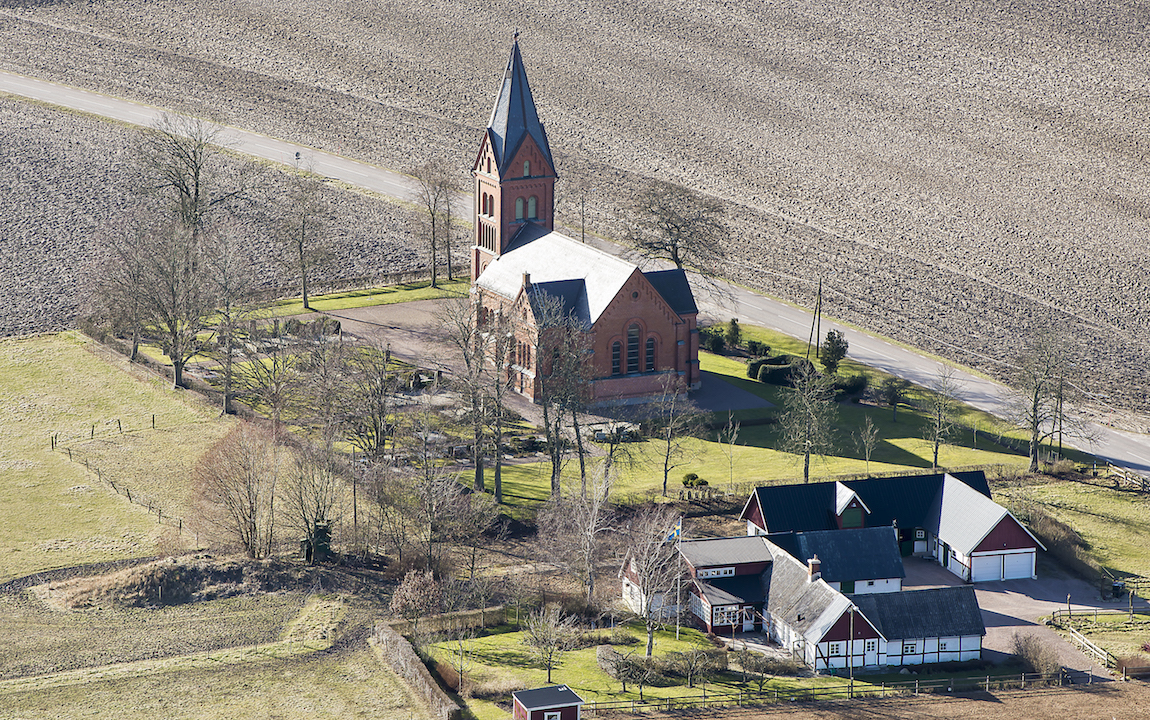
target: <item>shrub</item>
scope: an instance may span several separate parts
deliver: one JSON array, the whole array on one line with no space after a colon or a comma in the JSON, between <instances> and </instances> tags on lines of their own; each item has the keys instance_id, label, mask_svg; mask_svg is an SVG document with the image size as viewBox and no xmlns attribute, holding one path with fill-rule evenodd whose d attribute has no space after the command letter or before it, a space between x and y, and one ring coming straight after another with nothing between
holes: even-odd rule
<instances>
[{"instance_id":1,"label":"shrub","mask_svg":"<svg viewBox=\"0 0 1150 720\"><path fill-rule=\"evenodd\" d=\"M756 358L748 363L746 373L747 377L753 380L757 380L759 375L760 369L767 361L763 358Z\"/></svg>"},{"instance_id":2,"label":"shrub","mask_svg":"<svg viewBox=\"0 0 1150 720\"><path fill-rule=\"evenodd\" d=\"M746 344L749 353L757 357L768 355L771 349L770 345L754 340L748 340Z\"/></svg>"},{"instance_id":3,"label":"shrub","mask_svg":"<svg viewBox=\"0 0 1150 720\"><path fill-rule=\"evenodd\" d=\"M1052 674L1061 670L1062 665L1054 648L1047 642L1038 636L1031 634L1021 634L1016 631L1013 636L1013 652L1028 672L1035 672L1043 674Z\"/></svg>"},{"instance_id":4,"label":"shrub","mask_svg":"<svg viewBox=\"0 0 1150 720\"><path fill-rule=\"evenodd\" d=\"M711 333L706 337L706 346L709 351L716 354L720 354L724 351L726 343L724 338L722 335Z\"/></svg>"},{"instance_id":5,"label":"shrub","mask_svg":"<svg viewBox=\"0 0 1150 720\"><path fill-rule=\"evenodd\" d=\"M696 487L707 486L708 482L704 479L700 478L697 474L692 472L684 475L682 482L685 487Z\"/></svg>"},{"instance_id":6,"label":"shrub","mask_svg":"<svg viewBox=\"0 0 1150 720\"><path fill-rule=\"evenodd\" d=\"M725 340L727 344L732 347L736 347L741 343L742 337L742 331L738 323L737 319L732 318L727 325L725 332Z\"/></svg>"},{"instance_id":7,"label":"shrub","mask_svg":"<svg viewBox=\"0 0 1150 720\"><path fill-rule=\"evenodd\" d=\"M611 645L616 645L627 646L639 643L639 638L635 635L623 628L617 627L610 630L609 641Z\"/></svg>"},{"instance_id":8,"label":"shrub","mask_svg":"<svg viewBox=\"0 0 1150 720\"><path fill-rule=\"evenodd\" d=\"M501 675L494 678L486 678L482 681L475 684L471 687L470 694L473 698L488 700L497 700L508 697L514 692L527 689L526 684L520 679L510 676Z\"/></svg>"},{"instance_id":9,"label":"shrub","mask_svg":"<svg viewBox=\"0 0 1150 720\"><path fill-rule=\"evenodd\" d=\"M869 384L869 376L864 372L860 372L856 374L840 378L836 378L835 383L835 387L836 393L846 396L856 395L866 390Z\"/></svg>"}]
</instances>

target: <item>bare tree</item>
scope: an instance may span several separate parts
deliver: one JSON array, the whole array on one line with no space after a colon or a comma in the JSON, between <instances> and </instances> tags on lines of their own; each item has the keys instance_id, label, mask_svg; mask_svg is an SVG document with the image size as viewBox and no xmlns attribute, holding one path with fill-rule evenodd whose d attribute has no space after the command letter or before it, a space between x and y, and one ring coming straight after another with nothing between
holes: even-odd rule
<instances>
[{"instance_id":1,"label":"bare tree","mask_svg":"<svg viewBox=\"0 0 1150 720\"><path fill-rule=\"evenodd\" d=\"M393 551L397 566L404 567L404 556L416 536L414 526L417 514L418 500L410 476L401 472L389 462L371 462L361 482L365 489L371 510L371 526L375 532L377 546L389 546Z\"/></svg>"},{"instance_id":2,"label":"bare tree","mask_svg":"<svg viewBox=\"0 0 1150 720\"><path fill-rule=\"evenodd\" d=\"M924 438L933 445L932 469L938 470L939 466L938 459L940 446L954 434L960 406L956 398L961 389L955 377L954 370L948 366L940 366L923 399L923 405L927 418L927 423L924 427Z\"/></svg>"},{"instance_id":3,"label":"bare tree","mask_svg":"<svg viewBox=\"0 0 1150 720\"><path fill-rule=\"evenodd\" d=\"M452 196L457 190L456 180L449 166L439 158L427 162L412 169L412 175L418 183L415 192L415 199L426 212L425 220L430 252L431 286L437 288L438 252L442 242L450 254L451 212Z\"/></svg>"},{"instance_id":4,"label":"bare tree","mask_svg":"<svg viewBox=\"0 0 1150 720\"><path fill-rule=\"evenodd\" d=\"M707 677L716 667L713 651L704 648L697 647L682 651L673 654L673 661L687 679L689 687L693 687L696 680Z\"/></svg>"},{"instance_id":5,"label":"bare tree","mask_svg":"<svg viewBox=\"0 0 1150 720\"><path fill-rule=\"evenodd\" d=\"M416 642L419 636L418 621L425 615L441 612L443 601L443 589L431 571L412 570L407 573L390 600L389 609L392 614L403 618L409 622L411 639Z\"/></svg>"},{"instance_id":6,"label":"bare tree","mask_svg":"<svg viewBox=\"0 0 1150 720\"><path fill-rule=\"evenodd\" d=\"M721 448L728 460L729 472L729 488L733 489L733 470L735 455L735 450L741 427L740 421L734 419L734 415L733 411L728 411L728 421L725 427L717 434L716 439L720 444Z\"/></svg>"},{"instance_id":7,"label":"bare tree","mask_svg":"<svg viewBox=\"0 0 1150 720\"><path fill-rule=\"evenodd\" d=\"M502 309L489 317L486 327L480 328L490 334L489 347L491 362L488 375L488 395L490 402L490 416L494 461L494 491L496 503L503 504L502 475L504 429L507 412L507 398L511 390L511 379L508 371L510 362L510 353L516 341L517 324L512 313L503 313Z\"/></svg>"},{"instance_id":8,"label":"bare tree","mask_svg":"<svg viewBox=\"0 0 1150 720\"><path fill-rule=\"evenodd\" d=\"M1043 442L1064 434L1081 438L1090 437L1087 427L1077 416L1064 412L1069 393L1077 391L1077 387L1070 379L1075 366L1076 357L1069 337L1050 331L1037 333L1029 340L1015 362L1016 368L1010 381L1011 395L1008 411L1009 418L1029 435L1029 472L1038 471L1039 450Z\"/></svg>"},{"instance_id":9,"label":"bare tree","mask_svg":"<svg viewBox=\"0 0 1150 720\"><path fill-rule=\"evenodd\" d=\"M856 446L863 455L866 463L866 471L869 475L869 463L874 451L877 448L879 432L868 414L864 419L864 424L855 432L854 437Z\"/></svg>"},{"instance_id":10,"label":"bare tree","mask_svg":"<svg viewBox=\"0 0 1150 720\"><path fill-rule=\"evenodd\" d=\"M551 604L528 618L523 641L536 656L547 671L547 682L552 683L552 671L559 663L563 654L571 647L575 632L574 624L575 620L574 616L565 616L559 606Z\"/></svg>"},{"instance_id":11,"label":"bare tree","mask_svg":"<svg viewBox=\"0 0 1150 720\"><path fill-rule=\"evenodd\" d=\"M769 677L769 673L773 662L765 655L744 648L737 652L738 663L744 674L744 683L746 674L749 673L754 677L759 693L762 693L765 683Z\"/></svg>"},{"instance_id":12,"label":"bare tree","mask_svg":"<svg viewBox=\"0 0 1150 720\"><path fill-rule=\"evenodd\" d=\"M783 412L779 418L781 430L779 449L802 457L804 482L809 482L811 456L824 457L834 450L834 425L837 415L834 399L833 381L828 377L820 375L807 364L795 365L792 377L793 387L783 395Z\"/></svg>"},{"instance_id":13,"label":"bare tree","mask_svg":"<svg viewBox=\"0 0 1150 720\"><path fill-rule=\"evenodd\" d=\"M234 224L224 223L205 235L207 278L217 304L215 329L216 339L215 358L222 368L223 384L221 416L235 412L232 404L236 382L234 360L238 341L242 342L245 335L241 324L250 311L254 279L252 258L247 251L247 246Z\"/></svg>"},{"instance_id":14,"label":"bare tree","mask_svg":"<svg viewBox=\"0 0 1150 720\"><path fill-rule=\"evenodd\" d=\"M482 492L466 492L461 494L453 513L454 527L453 540L467 551L468 567L468 580L474 586L477 582L477 563L479 550L487 545L491 539L488 535L493 529L499 517L499 508L493 497Z\"/></svg>"},{"instance_id":15,"label":"bare tree","mask_svg":"<svg viewBox=\"0 0 1150 720\"><path fill-rule=\"evenodd\" d=\"M207 339L203 334L208 328L207 317L215 307L215 299L208 276L209 267L203 245L189 228L174 222L158 220L146 230L149 238L144 263L145 280L141 288L140 299L151 328L160 337L163 351L173 365L173 389L184 386L183 374L187 362L202 350Z\"/></svg>"},{"instance_id":16,"label":"bare tree","mask_svg":"<svg viewBox=\"0 0 1150 720\"><path fill-rule=\"evenodd\" d=\"M348 355L341 420L349 442L371 460L380 461L386 453L388 438L393 436L395 425L394 417L395 409L394 396L398 387L398 377L391 367L390 350L372 344L353 349Z\"/></svg>"},{"instance_id":17,"label":"bare tree","mask_svg":"<svg viewBox=\"0 0 1150 720\"><path fill-rule=\"evenodd\" d=\"M649 257L669 259L679 269L689 264L705 274L716 274L725 258L723 247L727 235L722 204L717 200L682 186L656 180L641 193L635 204L634 219L629 229L628 241Z\"/></svg>"},{"instance_id":18,"label":"bare tree","mask_svg":"<svg viewBox=\"0 0 1150 720\"><path fill-rule=\"evenodd\" d=\"M151 248L151 218L143 207L136 207L100 231L100 239L104 254L99 263L93 289L100 315L108 320L114 333L130 337L130 361L136 361L142 335L149 318L144 300L145 284L150 280L148 259Z\"/></svg>"},{"instance_id":19,"label":"bare tree","mask_svg":"<svg viewBox=\"0 0 1150 720\"><path fill-rule=\"evenodd\" d=\"M484 455L488 422L490 417L489 398L487 394L489 363L493 336L480 330L478 321L481 308L478 302L471 303L464 299L456 299L448 302L441 307L438 318L446 332L447 340L459 362L459 371L453 375L454 384L462 398L466 417L471 433L471 452L474 469L473 489L481 492L485 489L484 466Z\"/></svg>"},{"instance_id":20,"label":"bare tree","mask_svg":"<svg viewBox=\"0 0 1150 720\"><path fill-rule=\"evenodd\" d=\"M345 407L342 402L348 395L346 388L350 381L348 356L353 350L341 337L324 335L323 321L319 320L302 329L296 347L299 363L300 378L295 406L300 424L305 424L318 433L318 442L330 449L338 439L346 412L356 412L357 409Z\"/></svg>"},{"instance_id":21,"label":"bare tree","mask_svg":"<svg viewBox=\"0 0 1150 720\"><path fill-rule=\"evenodd\" d=\"M415 518L412 527L423 548L424 560L427 568L436 571L440 568L445 545L452 540L456 531L464 489L443 465L445 437L438 432L439 419L432 407L433 398L429 392L423 396L419 405L409 416L411 423L408 435L409 450L416 473L412 478L413 484Z\"/></svg>"},{"instance_id":22,"label":"bare tree","mask_svg":"<svg viewBox=\"0 0 1150 720\"><path fill-rule=\"evenodd\" d=\"M219 154L221 141L219 128L201 119L168 113L161 116L152 127L144 132L138 152L145 185L144 190L155 192L170 206L179 223L189 231L193 244L197 243L209 214L226 206L228 202L241 196L242 189L222 190L217 187Z\"/></svg>"},{"instance_id":23,"label":"bare tree","mask_svg":"<svg viewBox=\"0 0 1150 720\"><path fill-rule=\"evenodd\" d=\"M587 393L590 378L589 343L586 325L565 307L562 299L544 292L536 292L531 296L536 326L536 366L541 377L538 402L541 406L551 468L551 497L559 497L566 439L564 431L566 417L577 418ZM581 487L586 488L586 468L582 462Z\"/></svg>"},{"instance_id":24,"label":"bare tree","mask_svg":"<svg viewBox=\"0 0 1150 720\"><path fill-rule=\"evenodd\" d=\"M651 420L654 426L652 445L654 447L663 476L662 493L666 498L668 494L668 482L671 471L687 462L689 458L684 451L688 438L695 436L699 429L698 409L689 399L681 378L674 374L665 374L661 379L660 393L650 407L652 414Z\"/></svg>"},{"instance_id":25,"label":"bare tree","mask_svg":"<svg viewBox=\"0 0 1150 720\"><path fill-rule=\"evenodd\" d=\"M257 558L267 556L272 550L275 526L275 498L278 479L281 473L281 454L272 432L253 423L240 423L204 455L197 464L194 474L198 495L208 505L207 520L234 538L249 557Z\"/></svg>"},{"instance_id":26,"label":"bare tree","mask_svg":"<svg viewBox=\"0 0 1150 720\"><path fill-rule=\"evenodd\" d=\"M275 426L279 426L285 414L299 400L299 390L302 378L302 363L295 340L284 334L277 319L270 328L250 335L244 349L245 361L237 367L237 381L249 403L265 412Z\"/></svg>"},{"instance_id":27,"label":"bare tree","mask_svg":"<svg viewBox=\"0 0 1150 720\"><path fill-rule=\"evenodd\" d=\"M330 258L330 248L326 240L325 227L330 211L329 205L323 193L322 181L311 173L299 168L298 159L294 172L288 175L287 186L281 207L277 236L287 251L284 263L293 268L299 278L304 309L310 309L309 298L309 278L316 268Z\"/></svg>"},{"instance_id":28,"label":"bare tree","mask_svg":"<svg viewBox=\"0 0 1150 720\"><path fill-rule=\"evenodd\" d=\"M678 610L677 584L680 579L677 546L674 541L680 519L672 509L664 505L651 505L640 510L632 518L626 533L628 554L623 571L635 585L641 605L639 614L647 630L646 657L652 657L655 632L669 617L674 617Z\"/></svg>"},{"instance_id":29,"label":"bare tree","mask_svg":"<svg viewBox=\"0 0 1150 720\"><path fill-rule=\"evenodd\" d=\"M594 598L596 568L604 553L604 538L614 529L615 513L608 500L610 478L600 477L583 494L551 499L538 515L540 546L548 561L575 576L583 586L586 607L591 608Z\"/></svg>"},{"instance_id":30,"label":"bare tree","mask_svg":"<svg viewBox=\"0 0 1150 720\"><path fill-rule=\"evenodd\" d=\"M338 519L333 516L340 503L346 470L338 454L328 445L317 445L304 444L295 451L293 467L284 476L280 484L282 500L280 506L286 514L289 526L301 532L314 544L316 538L316 527L318 523Z\"/></svg>"}]
</instances>

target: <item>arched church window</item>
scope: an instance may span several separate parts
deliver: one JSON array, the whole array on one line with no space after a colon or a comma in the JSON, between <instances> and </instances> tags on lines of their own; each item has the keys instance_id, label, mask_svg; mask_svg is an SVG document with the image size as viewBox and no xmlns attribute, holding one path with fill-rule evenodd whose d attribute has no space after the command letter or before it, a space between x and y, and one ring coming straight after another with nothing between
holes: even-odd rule
<instances>
[{"instance_id":1,"label":"arched church window","mask_svg":"<svg viewBox=\"0 0 1150 720\"><path fill-rule=\"evenodd\" d=\"M646 342L645 353L645 372L654 372L655 368L655 354L656 344L654 338L648 338Z\"/></svg>"},{"instance_id":2,"label":"arched church window","mask_svg":"<svg viewBox=\"0 0 1150 720\"><path fill-rule=\"evenodd\" d=\"M627 373L636 373L640 371L639 360L640 327L636 324L629 327L627 331Z\"/></svg>"},{"instance_id":3,"label":"arched church window","mask_svg":"<svg viewBox=\"0 0 1150 720\"><path fill-rule=\"evenodd\" d=\"M527 217L534 220L537 216L537 196L532 196L528 199L527 212Z\"/></svg>"},{"instance_id":4,"label":"arched church window","mask_svg":"<svg viewBox=\"0 0 1150 720\"><path fill-rule=\"evenodd\" d=\"M524 198L517 198L515 206L515 214L516 220L524 220Z\"/></svg>"},{"instance_id":5,"label":"arched church window","mask_svg":"<svg viewBox=\"0 0 1150 720\"><path fill-rule=\"evenodd\" d=\"M530 161L524 161L523 166L523 177L530 177Z\"/></svg>"},{"instance_id":6,"label":"arched church window","mask_svg":"<svg viewBox=\"0 0 1150 720\"><path fill-rule=\"evenodd\" d=\"M489 175L491 172L491 159L487 157L486 162L486 171Z\"/></svg>"},{"instance_id":7,"label":"arched church window","mask_svg":"<svg viewBox=\"0 0 1150 720\"><path fill-rule=\"evenodd\" d=\"M481 209L481 214L488 215L488 195L485 193L482 194Z\"/></svg>"},{"instance_id":8,"label":"arched church window","mask_svg":"<svg viewBox=\"0 0 1150 720\"><path fill-rule=\"evenodd\" d=\"M618 340L612 343L611 353L612 375L621 375L621 344Z\"/></svg>"}]
</instances>

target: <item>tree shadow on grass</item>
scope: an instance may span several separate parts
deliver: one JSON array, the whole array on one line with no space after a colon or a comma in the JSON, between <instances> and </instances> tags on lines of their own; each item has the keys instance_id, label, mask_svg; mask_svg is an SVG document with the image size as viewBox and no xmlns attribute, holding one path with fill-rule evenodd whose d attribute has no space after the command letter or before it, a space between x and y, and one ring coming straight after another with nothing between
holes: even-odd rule
<instances>
[{"instance_id":1,"label":"tree shadow on grass","mask_svg":"<svg viewBox=\"0 0 1150 720\"><path fill-rule=\"evenodd\" d=\"M529 669L545 670L542 664L523 651L506 648L493 648L489 649L475 648L472 652L472 657L475 661L484 665L495 667L515 667Z\"/></svg>"}]
</instances>

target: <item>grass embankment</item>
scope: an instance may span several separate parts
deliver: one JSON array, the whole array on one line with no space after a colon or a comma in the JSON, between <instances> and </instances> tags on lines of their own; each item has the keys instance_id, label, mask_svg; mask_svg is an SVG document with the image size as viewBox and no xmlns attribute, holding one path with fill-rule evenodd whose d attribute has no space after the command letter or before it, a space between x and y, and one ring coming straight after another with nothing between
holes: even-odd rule
<instances>
[{"instance_id":1,"label":"grass embankment","mask_svg":"<svg viewBox=\"0 0 1150 720\"><path fill-rule=\"evenodd\" d=\"M508 625L488 629L486 634L469 642L470 662L468 681L472 686L520 684L527 689L547 685L547 671L522 642L524 633ZM620 683L605 673L597 663L595 646L565 653L552 673L552 682L566 684L587 702L640 699L638 687L629 683L627 692L622 692ZM698 630L683 628L677 641L674 628L656 632L655 655L662 656L695 648L714 648ZM825 688L845 687L845 680L829 677L802 678L774 677L769 680L764 689ZM743 684L737 670L718 674L706 683L706 692L710 694L747 691L758 687L753 681ZM662 686L646 686L643 691L644 698L693 697L703 695L703 687L697 683L694 689L676 681ZM473 699L466 701L478 720L496 720L508 715L492 701ZM640 625L629 627L640 644L616 649L642 655L646 634ZM447 664L452 643L431 644L429 652L438 660Z\"/></svg>"},{"instance_id":2,"label":"grass embankment","mask_svg":"<svg viewBox=\"0 0 1150 720\"><path fill-rule=\"evenodd\" d=\"M168 390L166 381L148 376L120 359L99 352L99 347L76 332L0 340L0 403L5 409L5 420L0 425L0 549L0 581L47 569L154 554L159 536L171 528L156 523L156 516L108 488L95 471L159 505L167 516L184 516L188 502L187 481L195 461L232 425L194 394ZM59 433L56 451L50 447L50 436ZM92 470L86 470L82 460L87 459Z\"/></svg>"},{"instance_id":3,"label":"grass embankment","mask_svg":"<svg viewBox=\"0 0 1150 720\"><path fill-rule=\"evenodd\" d=\"M669 475L668 492L677 494L684 474L694 472L718 489L731 482L764 484L801 481L801 457L778 451L779 425L753 423L778 416L786 389L746 378L746 364L741 358L700 352L701 369L772 404L771 408L735 411L734 418L744 423L735 442L733 469L724 446L717 437L723 428L709 430L704 437L685 440L678 464ZM916 406L928 391L914 387L906 404L900 405L896 415L890 408L851 402L838 403L837 443L835 455L812 460L812 480L838 475L905 471L931 472L933 445L923 437L928 420ZM954 432L940 449L939 462L943 468L976 465L1024 466L1027 458L995 441L1000 432L1009 437L1021 437L991 415L963 405L959 410ZM613 490L617 496L639 496L661 491L663 479L659 444L653 440L625 445L635 462L619 464ZM527 512L530 507L545 500L549 494L550 464L543 461L504 468L504 491L516 512ZM805 342L782 334L750 326L743 328L744 336L771 345L771 353L805 354ZM853 438L868 416L878 432L878 443L868 463ZM840 367L840 376L866 372L873 387L881 382L885 374L847 358ZM564 471L564 483L578 483L578 463L570 461ZM727 413L715 413L711 418L712 427L726 425Z\"/></svg>"},{"instance_id":4,"label":"grass embankment","mask_svg":"<svg viewBox=\"0 0 1150 720\"><path fill-rule=\"evenodd\" d=\"M1115 489L1109 480L1098 478L1078 481L1052 481L1036 483L1006 483L995 488L996 496L1008 507L1024 518L1031 505L1072 528L1085 541L1087 554L1101 566L1120 576L1130 574L1150 578L1150 522L1150 496L1132 491Z\"/></svg>"},{"instance_id":5,"label":"grass embankment","mask_svg":"<svg viewBox=\"0 0 1150 720\"><path fill-rule=\"evenodd\" d=\"M113 635L136 652L144 652L149 642L145 637L149 629L169 636L166 622L183 625L185 639L199 643L212 641L211 633L204 634L203 623L220 628L226 636L238 640L237 629L253 626L280 638L260 644L153 659L122 662L0 681L0 707L20 718L88 717L111 720L141 716L218 720L237 717L274 717L290 720L317 718L375 717L396 720L426 717L426 712L404 684L362 643L353 648L330 652L344 612L344 603L337 597L311 596L301 609L302 595L274 599L266 595L252 600L217 601L155 611L137 611L157 615L152 618L125 617L114 621ZM92 640L92 630L82 626L98 623L99 617L53 623L63 636L58 642L75 646ZM122 657L125 647L112 638L95 640L97 656L102 648L114 658ZM299 612L289 619L290 607ZM174 650L169 642L164 652Z\"/></svg>"}]
</instances>

